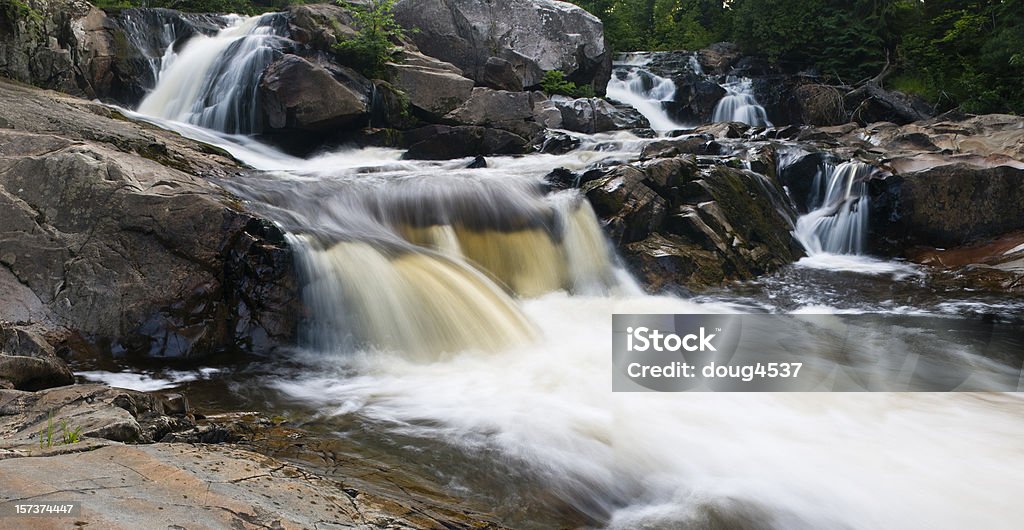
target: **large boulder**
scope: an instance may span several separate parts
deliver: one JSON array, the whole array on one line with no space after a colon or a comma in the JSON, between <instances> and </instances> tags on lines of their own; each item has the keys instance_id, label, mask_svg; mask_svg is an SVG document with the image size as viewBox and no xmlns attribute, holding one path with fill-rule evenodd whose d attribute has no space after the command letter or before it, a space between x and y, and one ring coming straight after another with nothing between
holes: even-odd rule
<instances>
[{"instance_id":1,"label":"large boulder","mask_svg":"<svg viewBox=\"0 0 1024 530\"><path fill-rule=\"evenodd\" d=\"M1024 228L1024 169L1003 165L991 167L980 167L961 163L938 166L872 181L869 186L872 196L870 226L875 247L887 253L894 253L913 245L947 248L959 246Z\"/></svg>"},{"instance_id":2,"label":"large boulder","mask_svg":"<svg viewBox=\"0 0 1024 530\"><path fill-rule=\"evenodd\" d=\"M410 31L409 37L424 53L456 65L479 84L507 88L508 69L490 59L495 57L509 63L521 82L521 88L537 87L541 82L546 71L562 71L568 80L581 85L589 85L602 95L610 77L611 67L611 53L604 40L603 25L598 18L569 3L552 0L511 0L500 2L481 0L402 0L395 5L395 18ZM496 83L495 68L502 68L501 82Z\"/></svg>"},{"instance_id":3,"label":"large boulder","mask_svg":"<svg viewBox=\"0 0 1024 530\"><path fill-rule=\"evenodd\" d=\"M40 331L29 327L6 324L0 320L0 388L11 388L21 390L36 390L72 384L74 380L73 374L63 360L57 356L54 348Z\"/></svg>"},{"instance_id":4,"label":"large boulder","mask_svg":"<svg viewBox=\"0 0 1024 530\"><path fill-rule=\"evenodd\" d=\"M407 132L405 138L409 147L403 158L417 160L444 160L489 155L510 155L523 154L529 141L518 135L504 130L477 126L455 126L433 125Z\"/></svg>"},{"instance_id":5,"label":"large boulder","mask_svg":"<svg viewBox=\"0 0 1024 530\"><path fill-rule=\"evenodd\" d=\"M474 82L463 76L461 70L450 64L413 52L406 52L401 63L389 63L386 67L389 80L393 86L405 94L412 111L428 121L435 122L462 105L470 98L473 92Z\"/></svg>"},{"instance_id":6,"label":"large boulder","mask_svg":"<svg viewBox=\"0 0 1024 530\"><path fill-rule=\"evenodd\" d=\"M510 131L526 138L531 138L541 131L542 127L534 122L533 103L532 95L527 92L514 92L478 87L473 89L471 97L461 106L445 116L445 120L460 124L492 127Z\"/></svg>"},{"instance_id":7,"label":"large boulder","mask_svg":"<svg viewBox=\"0 0 1024 530\"><path fill-rule=\"evenodd\" d=\"M617 107L600 98L573 98L557 95L545 101L537 101L534 109L536 120L548 128L558 128L590 134L624 129L645 128L650 126L649 122L632 107Z\"/></svg>"},{"instance_id":8,"label":"large boulder","mask_svg":"<svg viewBox=\"0 0 1024 530\"><path fill-rule=\"evenodd\" d=\"M325 68L295 55L285 55L267 68L261 79L259 89L259 100L267 127L273 130L278 129L318 132L327 131L354 124L366 118L368 110L368 93L371 85L354 72L349 71L345 79L348 83L341 83Z\"/></svg>"},{"instance_id":9,"label":"large boulder","mask_svg":"<svg viewBox=\"0 0 1024 530\"><path fill-rule=\"evenodd\" d=\"M749 279L794 261L802 253L791 235L795 215L780 185L771 177L718 164L701 169L693 155L659 157L639 164L615 166L602 176L582 175L583 190L628 264L650 290L659 291L681 286L691 289L701 289L733 279Z\"/></svg>"},{"instance_id":10,"label":"large boulder","mask_svg":"<svg viewBox=\"0 0 1024 530\"><path fill-rule=\"evenodd\" d=\"M2 82L0 86L0 127L0 150L0 285L18 284L15 289L0 291L0 320L28 319L41 328L74 330L105 350L157 356L201 356L225 349L260 350L294 337L297 314L292 258L279 229L244 210L239 202L202 177L227 178L242 168L215 149L154 128L129 122L105 107Z\"/></svg>"}]
</instances>

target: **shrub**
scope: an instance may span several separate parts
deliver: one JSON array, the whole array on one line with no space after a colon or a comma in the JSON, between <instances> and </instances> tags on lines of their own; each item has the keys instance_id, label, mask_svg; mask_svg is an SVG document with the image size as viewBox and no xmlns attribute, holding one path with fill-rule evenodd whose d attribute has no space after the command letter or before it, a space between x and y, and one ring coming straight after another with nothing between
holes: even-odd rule
<instances>
[{"instance_id":1,"label":"shrub","mask_svg":"<svg viewBox=\"0 0 1024 530\"><path fill-rule=\"evenodd\" d=\"M370 77L380 77L385 63L392 61L397 50L396 42L404 38L404 31L394 18L393 9L396 0L376 0L366 5L346 5L352 10L358 32L355 36L345 39L334 46L335 52L343 63Z\"/></svg>"},{"instance_id":2,"label":"shrub","mask_svg":"<svg viewBox=\"0 0 1024 530\"><path fill-rule=\"evenodd\" d=\"M594 88L589 85L579 86L576 83L566 80L563 72L558 70L553 70L545 73L540 85L544 92L550 94L557 94L575 97L594 97Z\"/></svg>"}]
</instances>

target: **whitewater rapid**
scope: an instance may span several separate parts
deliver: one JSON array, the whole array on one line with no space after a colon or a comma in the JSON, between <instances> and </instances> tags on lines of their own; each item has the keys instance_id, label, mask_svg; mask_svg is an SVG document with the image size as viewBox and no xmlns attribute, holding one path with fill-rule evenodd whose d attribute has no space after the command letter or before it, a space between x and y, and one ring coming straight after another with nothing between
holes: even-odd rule
<instances>
[{"instance_id":1,"label":"whitewater rapid","mask_svg":"<svg viewBox=\"0 0 1024 530\"><path fill-rule=\"evenodd\" d=\"M743 311L750 308L713 298L700 302L643 294L619 264L588 205L574 191L552 196L543 192L544 175L554 168L584 169L594 162L634 160L645 141L623 133L581 137L583 147L569 154L488 158L488 168L465 170L468 160L413 162L401 160L401 150L339 149L300 160L238 134L246 110L216 103L236 101L233 89L175 72L219 70L213 65L231 60L226 51L264 27L247 18L217 36L190 42L167 66L156 89L139 110L143 118L223 148L260 171L222 184L286 228L305 272L304 300L313 313L304 343L291 353L290 364L300 368L248 381L315 415L343 424L354 420L383 438L402 437L448 448L447 487L464 492L469 459L493 462L493 469L515 469L538 504L555 500L586 516L587 524L617 528L737 527L742 528L1013 528L1024 516L1018 488L1024 467L1024 399L1015 394L617 394L611 392L611 315L617 313L698 313ZM499 486L493 491L467 493L485 497L499 515L525 509ZM252 76L252 63L234 62L238 75ZM795 311L830 311L810 300ZM830 235L807 229L808 245ZM210 111L198 103L206 94L215 103ZM424 452L413 442L394 451ZM833 256L825 245L810 257Z\"/></svg>"}]
</instances>

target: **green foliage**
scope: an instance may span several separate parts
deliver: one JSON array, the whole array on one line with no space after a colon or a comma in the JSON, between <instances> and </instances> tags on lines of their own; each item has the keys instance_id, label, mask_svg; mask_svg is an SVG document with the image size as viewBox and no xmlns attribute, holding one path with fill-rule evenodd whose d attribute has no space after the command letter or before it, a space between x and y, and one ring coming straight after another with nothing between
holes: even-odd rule
<instances>
[{"instance_id":1,"label":"green foliage","mask_svg":"<svg viewBox=\"0 0 1024 530\"><path fill-rule=\"evenodd\" d=\"M540 85L543 91L548 94L557 94L575 97L594 97L594 89L589 85L579 86L575 83L567 80L563 72L559 70L546 71Z\"/></svg>"},{"instance_id":2,"label":"green foliage","mask_svg":"<svg viewBox=\"0 0 1024 530\"><path fill-rule=\"evenodd\" d=\"M38 22L42 20L42 16L28 4L21 0L0 0L0 22L4 22L0 27L6 26L13 29L17 20L31 19Z\"/></svg>"},{"instance_id":3,"label":"green foliage","mask_svg":"<svg viewBox=\"0 0 1024 530\"><path fill-rule=\"evenodd\" d=\"M48 412L47 426L40 431L40 448L51 448L57 445L70 445L81 441L81 427L71 428L65 419L60 421L60 429L58 430L54 422L53 411ZM57 435L60 436L58 440Z\"/></svg>"},{"instance_id":4,"label":"green foliage","mask_svg":"<svg viewBox=\"0 0 1024 530\"><path fill-rule=\"evenodd\" d=\"M346 6L352 10L358 34L337 43L333 49L343 63L370 77L381 77L385 63L392 61L398 48L396 44L405 36L403 28L394 19L393 8L396 0L373 0L367 6L351 4Z\"/></svg>"},{"instance_id":5,"label":"green foliage","mask_svg":"<svg viewBox=\"0 0 1024 530\"><path fill-rule=\"evenodd\" d=\"M305 4L307 0L92 0L93 5L102 9L120 9L134 7L165 8L173 9L185 12L206 13L232 13L254 15L263 13L283 10L289 6Z\"/></svg>"},{"instance_id":6,"label":"green foliage","mask_svg":"<svg viewBox=\"0 0 1024 530\"><path fill-rule=\"evenodd\" d=\"M577 0L573 2L603 19L608 40L616 51L698 49L719 41L735 41L748 54L762 55L785 70L796 71L812 68L836 83L853 84L879 74L888 62L896 71L888 86L917 94L943 110L956 107L973 112L1024 112L1024 6L1024 0L587 0Z\"/></svg>"}]
</instances>

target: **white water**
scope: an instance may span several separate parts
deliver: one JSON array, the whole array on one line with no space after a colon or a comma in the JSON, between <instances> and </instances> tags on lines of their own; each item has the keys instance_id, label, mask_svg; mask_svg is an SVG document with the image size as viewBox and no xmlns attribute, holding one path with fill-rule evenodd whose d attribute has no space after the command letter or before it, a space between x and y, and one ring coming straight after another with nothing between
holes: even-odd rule
<instances>
[{"instance_id":1,"label":"white water","mask_svg":"<svg viewBox=\"0 0 1024 530\"><path fill-rule=\"evenodd\" d=\"M607 327L611 313L676 312L715 312L731 308L656 297L588 298L555 294L525 303L526 315L541 327L542 343L485 356L468 353L443 362L424 365L388 355L317 357L309 376L274 383L280 390L329 414L362 416L402 434L443 440L473 454L494 451L537 473L545 491L616 528L707 528L707 510L712 507L733 520L731 527L796 529L803 528L1013 528L1024 515L1018 487L1024 456L1024 401L1019 396L914 394L614 394L609 391L611 356ZM340 375L349 370L361 374L355 377Z\"/></svg>"},{"instance_id":2,"label":"white water","mask_svg":"<svg viewBox=\"0 0 1024 530\"><path fill-rule=\"evenodd\" d=\"M739 122L754 126L772 126L772 123L768 120L766 111L757 101L752 92L752 80L748 78L731 79L721 86L728 92L716 105L713 116L713 122Z\"/></svg>"},{"instance_id":3,"label":"white water","mask_svg":"<svg viewBox=\"0 0 1024 530\"><path fill-rule=\"evenodd\" d=\"M247 133L257 131L260 118L254 104L258 96L258 84L261 72L273 61L277 53L275 45L278 40L271 25L276 13L259 17L231 17L229 26L214 36L195 35L184 47L176 57L171 50L164 58L157 86L140 104L138 112L150 116L193 124L207 128L230 133Z\"/></svg>"},{"instance_id":4,"label":"white water","mask_svg":"<svg viewBox=\"0 0 1024 530\"><path fill-rule=\"evenodd\" d=\"M402 163L394 150L337 151L300 161L247 139L214 134L181 124L169 124L179 130L218 144L267 173L226 183L289 229L307 273L306 302L314 312L309 348L296 359L309 367L301 376L264 382L326 414L360 418L384 432L441 440L462 451L508 463L534 477L545 491L613 528L708 526L711 508L733 526L765 528L1013 528L1024 518L1019 487L1024 464L1024 400L1013 395L858 394L611 394L610 322L612 313L732 312L733 306L640 295L613 262L591 211L570 194L545 196L537 188L543 174L558 165L578 169L603 158L635 156L639 141L606 136L592 139L585 150L560 156L496 157L487 169L461 170L467 161ZM825 211L801 232L811 247L831 250L833 233L854 251L857 190L852 168L849 179L830 177L821 207L854 213L822 232ZM168 70L156 90L164 95L139 110L152 116L201 123L173 93L198 95L197 81ZM207 71L233 32L183 51L173 65L183 71Z\"/></svg>"},{"instance_id":5,"label":"white water","mask_svg":"<svg viewBox=\"0 0 1024 530\"><path fill-rule=\"evenodd\" d=\"M674 80L660 77L643 69L643 62L633 57L628 63L617 65L617 70L613 75L607 86L607 96L612 99L630 105L646 117L655 131L666 132L681 128L679 124L668 115L663 104L674 99L676 91Z\"/></svg>"},{"instance_id":6,"label":"white water","mask_svg":"<svg viewBox=\"0 0 1024 530\"><path fill-rule=\"evenodd\" d=\"M809 212L798 219L794 235L811 256L825 253L836 254L863 254L865 248L869 210L869 198L866 192L866 180L874 169L870 166L861 162L851 161L834 166L828 165L823 172L819 170L814 179L812 196L808 204Z\"/></svg>"}]
</instances>

